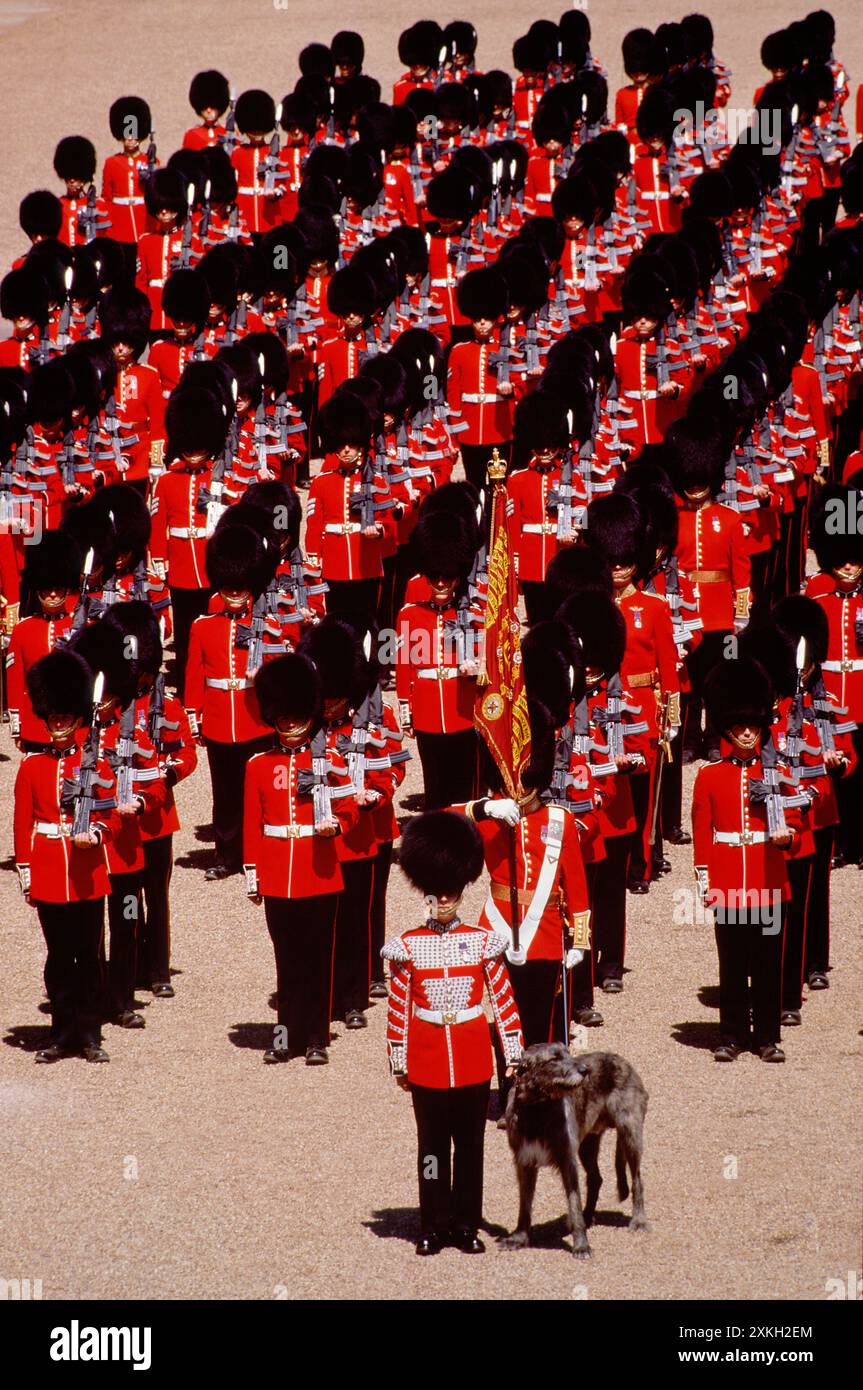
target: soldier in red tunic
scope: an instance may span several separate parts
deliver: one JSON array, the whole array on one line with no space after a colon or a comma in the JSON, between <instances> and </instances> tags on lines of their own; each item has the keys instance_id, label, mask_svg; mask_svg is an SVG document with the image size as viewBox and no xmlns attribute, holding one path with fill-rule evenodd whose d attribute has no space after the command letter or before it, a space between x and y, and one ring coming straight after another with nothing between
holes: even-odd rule
<instances>
[{"instance_id":1,"label":"soldier in red tunic","mask_svg":"<svg viewBox=\"0 0 863 1390\"><path fill-rule=\"evenodd\" d=\"M183 149L197 150L209 148L224 141L226 130L222 120L231 103L231 96L228 81L219 70L206 70L197 73L192 80L189 91L189 103L200 118L201 123L187 130L183 136Z\"/></svg>"},{"instance_id":2,"label":"soldier in red tunic","mask_svg":"<svg viewBox=\"0 0 863 1390\"><path fill-rule=\"evenodd\" d=\"M407 824L400 848L400 864L410 883L424 895L427 915L423 925L410 928L386 944L382 955L390 962L391 984L386 1043L391 1069L400 1086L411 1093L417 1127L421 1235L416 1250L420 1256L436 1255L447 1242L470 1255L485 1251L477 1233L482 1217L483 1147L493 1063L488 1027L483 1012L483 994L488 993L508 1071L519 1061L523 1048L521 1027L504 960L505 938L486 926L469 926L459 918L459 905L466 886L478 878L483 868L483 848L478 830L465 817L438 810L414 819Z\"/></svg>"},{"instance_id":3,"label":"soldier in red tunic","mask_svg":"<svg viewBox=\"0 0 863 1390\"><path fill-rule=\"evenodd\" d=\"M19 620L13 628L6 657L7 701L11 733L18 747L25 752L43 751L50 746L50 733L43 720L37 717L31 705L27 685L27 675L34 665L56 647L66 645L70 635L80 579L82 556L72 537L62 532L44 532L38 544L27 547L22 582L22 603Z\"/></svg>"},{"instance_id":4,"label":"soldier in red tunic","mask_svg":"<svg viewBox=\"0 0 863 1390\"><path fill-rule=\"evenodd\" d=\"M471 271L459 284L457 297L460 313L473 324L471 340L455 342L450 355L446 394L451 409L469 426L459 437L466 477L478 488L485 486L488 458L492 447L497 447L502 458L509 460L514 428L514 412L517 394L523 394L525 384L518 385L510 379L506 348L501 337L507 304L507 283L498 271L490 268Z\"/></svg>"},{"instance_id":5,"label":"soldier in red tunic","mask_svg":"<svg viewBox=\"0 0 863 1390\"><path fill-rule=\"evenodd\" d=\"M259 534L246 526L220 526L206 545L207 570L217 603L216 611L198 618L191 627L184 703L192 728L206 748L212 784L216 863L206 871L207 880L217 880L240 872L242 865L242 789L247 761L269 743L268 729L260 714L254 691L254 675L264 659L264 612L254 606L266 588L275 557L268 557Z\"/></svg>"},{"instance_id":6,"label":"soldier in red tunic","mask_svg":"<svg viewBox=\"0 0 863 1390\"><path fill-rule=\"evenodd\" d=\"M108 1055L101 1046L100 1011L101 967L104 903L109 890L106 845L115 826L115 779L107 758L96 753L96 742L88 733L87 723L93 716L94 677L82 659L67 651L55 651L42 658L29 672L28 689L35 714L48 725L51 749L23 759L15 784L14 837L16 867L25 901L36 908L47 946L45 981L52 1016L51 1041L34 1055L37 1062L50 1063L80 1052L89 1063L108 1062Z\"/></svg>"},{"instance_id":7,"label":"soldier in red tunic","mask_svg":"<svg viewBox=\"0 0 863 1390\"><path fill-rule=\"evenodd\" d=\"M113 237L122 245L129 272L134 272L139 238L146 232L154 230L154 224L145 207L144 189L148 174L155 160L155 149L152 143L152 119L149 105L141 98L130 96L120 98L112 104L109 114L110 134L123 146L121 151L108 157L103 167L101 195L108 207ZM146 152L140 146L149 135L151 143Z\"/></svg>"},{"instance_id":8,"label":"soldier in red tunic","mask_svg":"<svg viewBox=\"0 0 863 1390\"><path fill-rule=\"evenodd\" d=\"M63 211L63 221L58 235L60 240L70 246L90 243L98 237L111 236L112 228L108 206L104 199L96 196L95 186L96 166L96 151L91 141L82 136L68 136L60 140L55 151L53 162L55 174L65 183L66 191L60 198Z\"/></svg>"},{"instance_id":9,"label":"soldier in red tunic","mask_svg":"<svg viewBox=\"0 0 863 1390\"><path fill-rule=\"evenodd\" d=\"M769 679L757 662L741 658L719 662L707 682L706 697L712 723L727 741L728 753L717 762L701 768L696 778L692 806L693 849L697 889L703 903L713 908L719 967L721 1041L714 1051L715 1060L727 1063L752 1046L765 1062L785 1062L780 1043L783 944L785 907L790 895L785 855L798 837L799 818L786 820L785 802L779 786L788 778L769 732L774 701Z\"/></svg>"},{"instance_id":10,"label":"soldier in red tunic","mask_svg":"<svg viewBox=\"0 0 863 1390\"><path fill-rule=\"evenodd\" d=\"M105 618L105 625L118 631L129 648L137 680L137 717L154 749L164 787L162 797L144 809L137 824L142 838L144 862L142 879L143 911L138 934L138 986L150 990L155 998L172 998L170 955L170 913L169 892L173 863L173 834L181 828L172 788L191 774L197 766L196 746L181 700L165 691L165 676L161 674L162 650L158 621L150 604L135 599L110 607Z\"/></svg>"},{"instance_id":11,"label":"soldier in red tunic","mask_svg":"<svg viewBox=\"0 0 863 1390\"><path fill-rule=\"evenodd\" d=\"M327 751L321 729L322 704L320 678L309 659L292 652L265 664L255 677L255 692L263 721L277 732L273 750L259 753L248 763L244 796L244 865L247 895L255 905L263 904L276 959L278 1024L272 1047L263 1054L265 1063L279 1063L304 1053L306 1065L326 1065L330 1030L332 963L335 919L343 878L334 837L350 829L359 814L350 792L351 784L344 761L335 751Z\"/></svg>"}]
</instances>

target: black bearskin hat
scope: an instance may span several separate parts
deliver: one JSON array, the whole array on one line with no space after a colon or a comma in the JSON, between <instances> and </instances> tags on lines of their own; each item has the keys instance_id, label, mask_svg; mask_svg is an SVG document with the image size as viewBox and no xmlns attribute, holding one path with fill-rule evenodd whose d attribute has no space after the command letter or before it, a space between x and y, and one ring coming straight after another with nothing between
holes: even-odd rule
<instances>
[{"instance_id":1,"label":"black bearskin hat","mask_svg":"<svg viewBox=\"0 0 863 1390\"><path fill-rule=\"evenodd\" d=\"M38 237L56 239L61 229L63 217L62 203L55 194L47 190L37 190L24 196L19 206L19 224L24 232L33 239Z\"/></svg>"},{"instance_id":2,"label":"black bearskin hat","mask_svg":"<svg viewBox=\"0 0 863 1390\"><path fill-rule=\"evenodd\" d=\"M478 208L478 191L475 182L464 169L448 168L442 172L433 176L428 185L426 195L426 209L431 218L449 220L463 223L468 222Z\"/></svg>"},{"instance_id":3,"label":"black bearskin hat","mask_svg":"<svg viewBox=\"0 0 863 1390\"><path fill-rule=\"evenodd\" d=\"M443 810L428 812L410 819L404 829L399 848L399 862L408 881L426 897L440 896L457 897L480 876L484 866L483 843L477 827L467 817L455 812Z\"/></svg>"},{"instance_id":4,"label":"black bearskin hat","mask_svg":"<svg viewBox=\"0 0 863 1390\"><path fill-rule=\"evenodd\" d=\"M457 300L459 311L469 320L489 319L495 322L505 314L507 306L507 288L505 280L498 270L490 267L472 270L465 275L457 288Z\"/></svg>"},{"instance_id":5,"label":"black bearskin hat","mask_svg":"<svg viewBox=\"0 0 863 1390\"><path fill-rule=\"evenodd\" d=\"M150 512L142 496L133 488L126 484L118 483L109 485L95 491L90 501L94 517L100 518L105 529L113 538L112 547L115 555L131 552L131 568L145 558L151 531Z\"/></svg>"},{"instance_id":6,"label":"black bearskin hat","mask_svg":"<svg viewBox=\"0 0 863 1390\"><path fill-rule=\"evenodd\" d=\"M101 619L79 631L70 648L86 662L94 676L101 671L104 675L104 698L113 697L119 705L126 706L136 693L137 683L137 670L130 656L130 649L119 629Z\"/></svg>"},{"instance_id":7,"label":"black bearskin hat","mask_svg":"<svg viewBox=\"0 0 863 1390\"><path fill-rule=\"evenodd\" d=\"M813 663L819 666L827 658L829 641L829 622L826 612L815 600L802 595L788 595L779 601L771 611L771 618L778 628L787 634L795 649L802 638L806 643L807 665Z\"/></svg>"},{"instance_id":8,"label":"black bearskin hat","mask_svg":"<svg viewBox=\"0 0 863 1390\"><path fill-rule=\"evenodd\" d=\"M297 653L289 653L265 662L255 674L254 687L262 720L273 728L280 719L303 722L310 720L315 724L319 723L321 706L321 681L316 668L308 658Z\"/></svg>"},{"instance_id":9,"label":"black bearskin hat","mask_svg":"<svg viewBox=\"0 0 863 1390\"><path fill-rule=\"evenodd\" d=\"M302 506L298 493L289 485L278 480L252 483L243 495L242 502L246 508L259 510L280 542L284 541L288 549L293 549L299 542L302 514Z\"/></svg>"},{"instance_id":10,"label":"black bearskin hat","mask_svg":"<svg viewBox=\"0 0 863 1390\"><path fill-rule=\"evenodd\" d=\"M330 51L336 68L343 66L353 66L359 71L362 67L365 55L364 41L361 35L355 31L343 30L335 34L330 45Z\"/></svg>"},{"instance_id":11,"label":"black bearskin hat","mask_svg":"<svg viewBox=\"0 0 863 1390\"><path fill-rule=\"evenodd\" d=\"M27 673L26 682L33 710L37 717L44 720L53 715L68 715L88 720L92 710L93 676L88 664L72 650L58 648L36 661Z\"/></svg>"},{"instance_id":12,"label":"black bearskin hat","mask_svg":"<svg viewBox=\"0 0 863 1390\"><path fill-rule=\"evenodd\" d=\"M658 51L656 42L651 31L645 28L636 28L626 33L621 43L623 66L629 78L654 74L657 70Z\"/></svg>"},{"instance_id":13,"label":"black bearskin hat","mask_svg":"<svg viewBox=\"0 0 863 1390\"><path fill-rule=\"evenodd\" d=\"M98 313L101 336L111 347L118 343L125 343L132 347L136 357L140 356L147 345L152 315L152 307L146 294L133 286L116 286L107 291L100 301Z\"/></svg>"},{"instance_id":14,"label":"black bearskin hat","mask_svg":"<svg viewBox=\"0 0 863 1390\"><path fill-rule=\"evenodd\" d=\"M39 591L59 588L74 591L79 587L82 564L82 554L79 546L67 531L44 531L38 543L25 547L24 566L21 580L22 592L22 607L36 612L36 604L32 601Z\"/></svg>"},{"instance_id":15,"label":"black bearskin hat","mask_svg":"<svg viewBox=\"0 0 863 1390\"><path fill-rule=\"evenodd\" d=\"M419 520L411 538L412 550L417 572L427 577L465 580L471 569L476 555L475 536L467 528L454 527L452 516L446 512L425 513Z\"/></svg>"},{"instance_id":16,"label":"black bearskin hat","mask_svg":"<svg viewBox=\"0 0 863 1390\"><path fill-rule=\"evenodd\" d=\"M768 674L760 664L750 657L740 656L735 659L720 660L714 667L705 684L704 697L709 723L723 734L736 725L756 724L766 733L772 721L773 711L773 692Z\"/></svg>"},{"instance_id":17,"label":"black bearskin hat","mask_svg":"<svg viewBox=\"0 0 863 1390\"><path fill-rule=\"evenodd\" d=\"M370 441L372 427L368 408L358 396L349 392L339 392L323 405L319 415L319 430L321 441L326 452L336 453L348 444L364 449Z\"/></svg>"},{"instance_id":18,"label":"black bearskin hat","mask_svg":"<svg viewBox=\"0 0 863 1390\"><path fill-rule=\"evenodd\" d=\"M269 133L274 129L276 122L276 112L274 99L266 92L259 89L249 89L240 94L235 104L235 117L237 129L243 134L258 133Z\"/></svg>"},{"instance_id":19,"label":"black bearskin hat","mask_svg":"<svg viewBox=\"0 0 863 1390\"><path fill-rule=\"evenodd\" d=\"M640 318L652 319L661 324L666 320L671 312L672 306L665 278L648 267L641 267L638 262L640 258L635 258L631 272L625 277L621 292L624 321L631 323Z\"/></svg>"},{"instance_id":20,"label":"black bearskin hat","mask_svg":"<svg viewBox=\"0 0 863 1390\"><path fill-rule=\"evenodd\" d=\"M201 114L205 109L212 108L221 114L227 110L230 104L230 90L228 82L222 73L217 70L205 70L196 74L191 81L189 92L189 102L195 112Z\"/></svg>"},{"instance_id":21,"label":"black bearskin hat","mask_svg":"<svg viewBox=\"0 0 863 1390\"><path fill-rule=\"evenodd\" d=\"M357 314L366 319L372 316L378 306L378 295L375 282L364 270L348 265L334 274L329 284L327 292L327 304L330 312L338 317L343 318L350 314Z\"/></svg>"},{"instance_id":22,"label":"black bearskin hat","mask_svg":"<svg viewBox=\"0 0 863 1390\"><path fill-rule=\"evenodd\" d=\"M560 608L558 617L569 626L579 644L585 669L600 671L606 679L620 670L626 647L626 621L613 599L603 594L582 592L571 595Z\"/></svg>"},{"instance_id":23,"label":"black bearskin hat","mask_svg":"<svg viewBox=\"0 0 863 1390\"><path fill-rule=\"evenodd\" d=\"M591 544L603 553L611 567L636 565L636 580L645 576L651 568L654 558L646 543L644 522L637 501L632 497L617 492L597 497L589 505L587 513L587 531Z\"/></svg>"},{"instance_id":24,"label":"black bearskin hat","mask_svg":"<svg viewBox=\"0 0 863 1390\"><path fill-rule=\"evenodd\" d=\"M162 307L166 316L175 322L194 324L199 331L206 323L210 305L210 298L206 280L194 269L177 269L169 275L164 286L162 298Z\"/></svg>"},{"instance_id":25,"label":"black bearskin hat","mask_svg":"<svg viewBox=\"0 0 863 1390\"><path fill-rule=\"evenodd\" d=\"M46 324L49 314L49 294L46 280L35 266L26 264L5 274L0 284L0 315L8 320L28 317L40 325Z\"/></svg>"},{"instance_id":26,"label":"black bearskin hat","mask_svg":"<svg viewBox=\"0 0 863 1390\"><path fill-rule=\"evenodd\" d=\"M125 643L128 638L134 639L130 648L137 679L142 675L157 676L161 669L163 650L158 619L150 603L145 600L131 600L110 605L103 620L106 627L118 630Z\"/></svg>"},{"instance_id":27,"label":"black bearskin hat","mask_svg":"<svg viewBox=\"0 0 863 1390\"><path fill-rule=\"evenodd\" d=\"M239 593L248 590L256 599L263 591L273 570L267 555L262 537L253 527L234 525L223 528L219 527L206 543L206 566L208 579L213 590Z\"/></svg>"},{"instance_id":28,"label":"black bearskin hat","mask_svg":"<svg viewBox=\"0 0 863 1390\"><path fill-rule=\"evenodd\" d=\"M584 693L584 671L580 650L568 625L559 619L537 622L523 638L521 647L525 682L528 698L542 703L552 715L556 727L562 727L569 717L573 702L578 704Z\"/></svg>"},{"instance_id":29,"label":"black bearskin hat","mask_svg":"<svg viewBox=\"0 0 863 1390\"><path fill-rule=\"evenodd\" d=\"M436 21L424 20L415 23L401 33L398 42L398 53L400 61L408 68L422 66L437 67L441 51L444 46L443 31Z\"/></svg>"},{"instance_id":30,"label":"black bearskin hat","mask_svg":"<svg viewBox=\"0 0 863 1390\"><path fill-rule=\"evenodd\" d=\"M514 416L514 441L520 457L528 457L531 451L562 450L569 444L570 436L565 407L559 398L551 392L540 389L526 396L518 403Z\"/></svg>"},{"instance_id":31,"label":"black bearskin hat","mask_svg":"<svg viewBox=\"0 0 863 1390\"><path fill-rule=\"evenodd\" d=\"M165 419L167 440L166 459L204 452L211 458L215 458L224 446L229 423L227 413L219 399L213 392L202 386L181 386L172 393L167 405Z\"/></svg>"},{"instance_id":32,"label":"black bearskin hat","mask_svg":"<svg viewBox=\"0 0 863 1390\"><path fill-rule=\"evenodd\" d=\"M56 146L53 161L54 171L61 180L78 180L87 185L95 178L97 159L95 147L88 138L78 135L63 137Z\"/></svg>"},{"instance_id":33,"label":"black bearskin hat","mask_svg":"<svg viewBox=\"0 0 863 1390\"><path fill-rule=\"evenodd\" d=\"M119 97L109 109L109 126L112 136L118 141L129 139L143 140L152 132L152 119L149 105L144 99L134 96Z\"/></svg>"},{"instance_id":34,"label":"black bearskin hat","mask_svg":"<svg viewBox=\"0 0 863 1390\"><path fill-rule=\"evenodd\" d=\"M537 699L528 699L528 706L531 740L529 759L521 774L521 787L525 792L532 791L543 792L550 786L554 772L555 750L555 733L558 722L548 708Z\"/></svg>"},{"instance_id":35,"label":"black bearskin hat","mask_svg":"<svg viewBox=\"0 0 863 1390\"><path fill-rule=\"evenodd\" d=\"M30 421L34 423L51 423L68 420L74 403L74 382L61 357L34 368L31 374L31 382L28 397L28 412Z\"/></svg>"},{"instance_id":36,"label":"black bearskin hat","mask_svg":"<svg viewBox=\"0 0 863 1390\"><path fill-rule=\"evenodd\" d=\"M606 559L599 551L588 544L562 548L548 564L545 580L549 609L552 613L557 613L563 603L573 595L587 595L600 594L611 598L612 582L610 568Z\"/></svg>"},{"instance_id":37,"label":"black bearskin hat","mask_svg":"<svg viewBox=\"0 0 863 1390\"><path fill-rule=\"evenodd\" d=\"M855 523L861 494L846 485L830 484L820 489L812 505L809 524L809 545L815 553L820 571L827 573L849 564L863 564L863 536Z\"/></svg>"},{"instance_id":38,"label":"black bearskin hat","mask_svg":"<svg viewBox=\"0 0 863 1390\"><path fill-rule=\"evenodd\" d=\"M323 700L347 700L352 709L362 702L369 685L367 664L361 640L351 625L331 615L324 618L305 633L297 650L313 662L321 677L321 691Z\"/></svg>"},{"instance_id":39,"label":"black bearskin hat","mask_svg":"<svg viewBox=\"0 0 863 1390\"><path fill-rule=\"evenodd\" d=\"M180 218L187 210L187 181L179 169L166 167L155 169L145 185L145 200L148 212L153 216L162 211L170 211Z\"/></svg>"},{"instance_id":40,"label":"black bearskin hat","mask_svg":"<svg viewBox=\"0 0 863 1390\"><path fill-rule=\"evenodd\" d=\"M722 490L724 479L724 461L720 439L715 432L710 421L700 424L691 414L671 425L666 436L669 447L669 475L676 493L682 497L688 492L696 492L708 487L713 497Z\"/></svg>"}]
</instances>

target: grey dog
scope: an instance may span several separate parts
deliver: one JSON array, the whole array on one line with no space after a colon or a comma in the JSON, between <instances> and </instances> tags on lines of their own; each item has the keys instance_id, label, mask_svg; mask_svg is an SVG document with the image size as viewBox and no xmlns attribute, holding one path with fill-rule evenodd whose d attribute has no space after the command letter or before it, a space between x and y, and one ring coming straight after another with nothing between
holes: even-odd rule
<instances>
[{"instance_id":1,"label":"grey dog","mask_svg":"<svg viewBox=\"0 0 863 1390\"><path fill-rule=\"evenodd\" d=\"M602 1180L597 1163L602 1133L613 1128L617 1133L616 1168L619 1199L628 1196L627 1163L632 1177L633 1214L629 1224L631 1230L649 1229L645 1214L641 1166L644 1121L648 1095L637 1073L624 1058L609 1052L596 1052L574 1057L564 1043L534 1044L525 1050L507 1099L506 1128L516 1167L520 1197L517 1229L499 1242L504 1248L515 1249L529 1245L532 1209L539 1166L551 1166L559 1171L567 1197L574 1255L584 1259L592 1254L585 1229L592 1223ZM587 1177L587 1202L582 1214L577 1163L577 1155L585 1166Z\"/></svg>"}]
</instances>

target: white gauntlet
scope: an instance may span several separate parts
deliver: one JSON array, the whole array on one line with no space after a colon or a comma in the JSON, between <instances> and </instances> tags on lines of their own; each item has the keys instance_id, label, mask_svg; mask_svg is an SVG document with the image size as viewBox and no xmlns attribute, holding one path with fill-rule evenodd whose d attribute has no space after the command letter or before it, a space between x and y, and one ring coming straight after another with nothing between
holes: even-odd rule
<instances>
[{"instance_id":1,"label":"white gauntlet","mask_svg":"<svg viewBox=\"0 0 863 1390\"><path fill-rule=\"evenodd\" d=\"M246 883L246 892L249 897L254 897L259 895L256 865L252 864L246 864L243 866Z\"/></svg>"},{"instance_id":2,"label":"white gauntlet","mask_svg":"<svg viewBox=\"0 0 863 1390\"><path fill-rule=\"evenodd\" d=\"M709 892L708 871L706 867L696 867L695 871L696 877L696 888L701 904L705 903Z\"/></svg>"},{"instance_id":3,"label":"white gauntlet","mask_svg":"<svg viewBox=\"0 0 863 1390\"><path fill-rule=\"evenodd\" d=\"M17 864L16 867L19 878L19 884L22 894L26 895L29 893L31 885L31 870L29 864Z\"/></svg>"},{"instance_id":4,"label":"white gauntlet","mask_svg":"<svg viewBox=\"0 0 863 1390\"><path fill-rule=\"evenodd\" d=\"M501 799L486 799L484 809L485 815L490 818L514 826L519 823L520 813L517 802L508 798Z\"/></svg>"}]
</instances>

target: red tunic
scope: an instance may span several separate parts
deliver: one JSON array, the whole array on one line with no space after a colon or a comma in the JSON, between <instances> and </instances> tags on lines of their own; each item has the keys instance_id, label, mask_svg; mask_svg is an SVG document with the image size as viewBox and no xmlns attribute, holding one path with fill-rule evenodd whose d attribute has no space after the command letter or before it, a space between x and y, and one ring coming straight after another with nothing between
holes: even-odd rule
<instances>
[{"instance_id":1,"label":"red tunic","mask_svg":"<svg viewBox=\"0 0 863 1390\"><path fill-rule=\"evenodd\" d=\"M184 702L187 712L194 713L203 736L221 743L238 743L260 738L269 731L261 718L252 678L247 672L248 648L235 645L243 624L225 611L197 618L192 625L189 645ZM248 625L248 616L242 621Z\"/></svg>"},{"instance_id":2,"label":"red tunic","mask_svg":"<svg viewBox=\"0 0 863 1390\"><path fill-rule=\"evenodd\" d=\"M730 757L700 768L695 779L692 806L693 850L695 867L706 868L709 890L722 895L721 906L740 908L766 906L772 893L778 893L784 902L790 895L784 851L766 839L767 811L763 802L753 803L750 798L751 783L764 777L760 755L746 763ZM759 843L717 843L716 834L762 838Z\"/></svg>"},{"instance_id":3,"label":"red tunic","mask_svg":"<svg viewBox=\"0 0 863 1390\"><path fill-rule=\"evenodd\" d=\"M311 834L314 817L312 795L298 792L297 784L298 773L311 771L313 761L308 743L295 751L276 749L256 755L247 763L244 798L244 860L249 894L295 899L337 892L344 888L336 838ZM343 832L351 828L359 813L352 796L336 796L331 803L332 815ZM350 785L344 761L331 751L328 755L328 784L335 792ZM265 833L267 827L287 827L291 833L282 839Z\"/></svg>"},{"instance_id":4,"label":"red tunic","mask_svg":"<svg viewBox=\"0 0 863 1390\"><path fill-rule=\"evenodd\" d=\"M482 615L476 614L474 651L465 649L465 657L460 657L458 644L447 625L456 623L456 607L440 608L428 602L402 606L396 622L397 644L395 665L396 691L404 722L408 718L415 731L434 733L454 733L472 727L476 688L475 678L459 674L460 661L480 658Z\"/></svg>"},{"instance_id":5,"label":"red tunic","mask_svg":"<svg viewBox=\"0 0 863 1390\"><path fill-rule=\"evenodd\" d=\"M387 942L381 954L390 962L390 994L387 1023L387 1051L393 1075L406 1075L410 1083L440 1090L486 1082L492 1077L493 1059L489 1030L482 1008L484 991L488 993L507 1065L519 1060L523 1047L521 1025L503 956L506 940L489 930L456 921L445 928L418 926Z\"/></svg>"},{"instance_id":6,"label":"red tunic","mask_svg":"<svg viewBox=\"0 0 863 1390\"><path fill-rule=\"evenodd\" d=\"M741 515L721 504L710 502L696 509L680 504L677 553L680 569L693 584L704 631L729 631L733 627L735 612L735 594L748 593L750 581L750 564Z\"/></svg>"},{"instance_id":7,"label":"red tunic","mask_svg":"<svg viewBox=\"0 0 863 1390\"><path fill-rule=\"evenodd\" d=\"M14 847L16 865L30 867L30 896L34 902L66 903L103 898L109 893L107 842L118 821L114 809L94 811L90 826L102 834L102 844L78 848L71 842L72 806L60 809L64 781L72 781L78 774L87 730L82 730L70 751L59 754L54 751L26 756L20 765L15 784ZM103 757L96 762L96 777L106 785L96 788L98 799L112 801L115 789L114 775L107 760ZM62 833L53 837L39 830L38 826L61 826Z\"/></svg>"},{"instance_id":8,"label":"red tunic","mask_svg":"<svg viewBox=\"0 0 863 1390\"><path fill-rule=\"evenodd\" d=\"M101 196L108 205L113 238L124 243L137 242L144 233L156 230L155 220L147 213L144 199L142 174L146 176L147 158L145 153L141 152L134 155L119 153L109 156L103 167Z\"/></svg>"},{"instance_id":9,"label":"red tunic","mask_svg":"<svg viewBox=\"0 0 863 1390\"><path fill-rule=\"evenodd\" d=\"M390 511L382 511L376 519L384 529L384 536L368 537L363 535L359 509L352 509L351 502L359 500L361 485L361 471L358 466L354 471L321 472L311 482L306 511L307 528L305 544L310 557L320 557L322 573L325 580L379 579L383 573L382 558L397 524ZM374 473L375 487L383 489L386 483L381 474ZM380 495L378 501L386 500Z\"/></svg>"},{"instance_id":10,"label":"red tunic","mask_svg":"<svg viewBox=\"0 0 863 1390\"><path fill-rule=\"evenodd\" d=\"M195 509L201 489L210 486L212 462L203 468L193 471L182 466L173 466L157 478L154 485L151 505L152 517L151 554L157 569L161 568L172 588L191 589L208 587L205 563L205 553L208 530L206 513Z\"/></svg>"},{"instance_id":11,"label":"red tunic","mask_svg":"<svg viewBox=\"0 0 863 1390\"><path fill-rule=\"evenodd\" d=\"M73 595L67 602L66 610L57 617L49 619L40 614L25 618L14 627L6 657L7 697L12 735L28 742L49 743L48 726L33 712L26 681L26 674L34 664L53 649L58 641L68 639L76 600Z\"/></svg>"},{"instance_id":12,"label":"red tunic","mask_svg":"<svg viewBox=\"0 0 863 1390\"><path fill-rule=\"evenodd\" d=\"M824 588L823 592L814 593L811 583L807 591L819 604L827 615L829 627L828 654L822 666L825 687L840 707L847 710L850 718L859 723L863 722L863 643L856 634L863 629L863 591L850 594L840 591L833 580L830 588Z\"/></svg>"}]
</instances>

